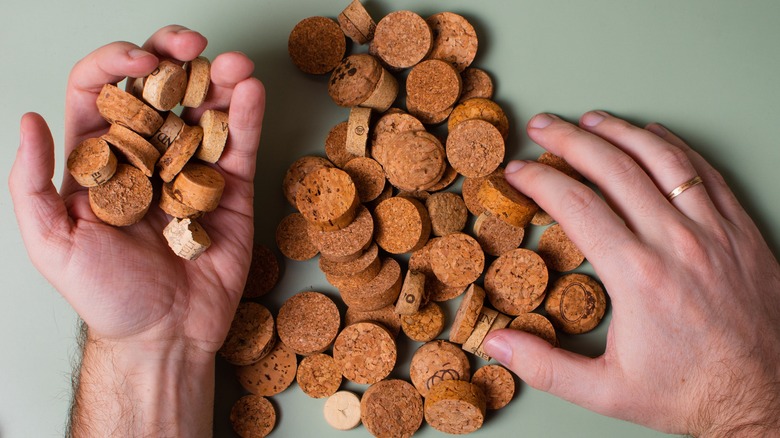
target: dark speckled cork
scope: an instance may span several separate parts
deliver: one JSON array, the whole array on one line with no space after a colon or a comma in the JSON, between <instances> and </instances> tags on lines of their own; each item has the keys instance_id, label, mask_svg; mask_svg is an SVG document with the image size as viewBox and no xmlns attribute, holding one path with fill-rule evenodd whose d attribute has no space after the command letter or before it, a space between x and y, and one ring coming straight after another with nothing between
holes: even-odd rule
<instances>
[{"instance_id":1,"label":"dark speckled cork","mask_svg":"<svg viewBox=\"0 0 780 438\"><path fill-rule=\"evenodd\" d=\"M356 215L359 199L356 187L350 176L342 170L334 167L323 167L308 173L303 179L296 193L296 205L300 212L304 216L311 226L323 231L335 231L346 227L352 222Z\"/></svg>"},{"instance_id":2,"label":"dark speckled cork","mask_svg":"<svg viewBox=\"0 0 780 438\"><path fill-rule=\"evenodd\" d=\"M243 438L261 438L270 434L274 427L276 422L276 413L274 408L270 401L264 397L252 394L241 397L233 406L230 413L230 420L234 431Z\"/></svg>"},{"instance_id":3,"label":"dark speckled cork","mask_svg":"<svg viewBox=\"0 0 780 438\"><path fill-rule=\"evenodd\" d=\"M264 396L272 396L280 393L289 387L295 379L297 370L297 358L294 352L282 342L277 342L273 349L261 360L253 364L236 368L236 374L241 385L248 391L254 394Z\"/></svg>"},{"instance_id":4,"label":"dark speckled cork","mask_svg":"<svg viewBox=\"0 0 780 438\"><path fill-rule=\"evenodd\" d=\"M327 17L309 17L299 22L293 29L288 40L288 53L293 63L303 72L311 74L325 74L333 70L341 61L346 51L346 38L337 22Z\"/></svg>"},{"instance_id":5,"label":"dark speckled cork","mask_svg":"<svg viewBox=\"0 0 780 438\"><path fill-rule=\"evenodd\" d=\"M268 354L275 345L275 326L273 316L267 308L257 303L251 302L244 302L239 305L224 343L220 350L220 354L229 362L236 365L249 365L257 362Z\"/></svg>"}]
</instances>

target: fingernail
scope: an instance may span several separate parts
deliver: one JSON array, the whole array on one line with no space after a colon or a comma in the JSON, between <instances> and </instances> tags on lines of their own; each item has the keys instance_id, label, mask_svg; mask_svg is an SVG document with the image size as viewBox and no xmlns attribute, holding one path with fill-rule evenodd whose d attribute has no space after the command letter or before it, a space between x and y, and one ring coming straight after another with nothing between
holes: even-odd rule
<instances>
[{"instance_id":1,"label":"fingernail","mask_svg":"<svg viewBox=\"0 0 780 438\"><path fill-rule=\"evenodd\" d=\"M483 348L486 353L498 361L504 364L511 362L512 356L512 351L508 344L503 338L502 336L495 336L485 341Z\"/></svg>"},{"instance_id":2,"label":"fingernail","mask_svg":"<svg viewBox=\"0 0 780 438\"><path fill-rule=\"evenodd\" d=\"M519 170L525 166L527 162L520 160L514 160L510 162L506 166L505 170L505 174L511 174Z\"/></svg>"},{"instance_id":3,"label":"fingernail","mask_svg":"<svg viewBox=\"0 0 780 438\"><path fill-rule=\"evenodd\" d=\"M137 59L141 58L145 56L149 56L152 54L148 52L141 49L132 49L127 53L129 57L133 59Z\"/></svg>"},{"instance_id":4,"label":"fingernail","mask_svg":"<svg viewBox=\"0 0 780 438\"><path fill-rule=\"evenodd\" d=\"M582 116L581 121L582 124L588 127L595 127L600 123L606 118L606 114L600 111L593 111L586 113Z\"/></svg>"},{"instance_id":5,"label":"fingernail","mask_svg":"<svg viewBox=\"0 0 780 438\"><path fill-rule=\"evenodd\" d=\"M535 116L530 120L529 125L530 128L540 129L544 128L548 126L552 123L554 119L549 115L544 113L540 113Z\"/></svg>"},{"instance_id":6,"label":"fingernail","mask_svg":"<svg viewBox=\"0 0 780 438\"><path fill-rule=\"evenodd\" d=\"M668 131L660 124L656 123L652 123L646 127L647 130L655 134L660 137L663 137L667 135Z\"/></svg>"}]
</instances>

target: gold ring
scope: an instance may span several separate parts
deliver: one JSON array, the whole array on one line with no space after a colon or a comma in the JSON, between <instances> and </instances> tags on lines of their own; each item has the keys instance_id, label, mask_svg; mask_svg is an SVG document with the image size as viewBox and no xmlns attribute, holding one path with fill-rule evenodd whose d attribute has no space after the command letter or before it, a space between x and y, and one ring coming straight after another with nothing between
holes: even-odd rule
<instances>
[{"instance_id":1,"label":"gold ring","mask_svg":"<svg viewBox=\"0 0 780 438\"><path fill-rule=\"evenodd\" d=\"M695 177L677 187L668 194L666 198L670 201L681 194L688 189L704 182L700 176L695 176Z\"/></svg>"}]
</instances>

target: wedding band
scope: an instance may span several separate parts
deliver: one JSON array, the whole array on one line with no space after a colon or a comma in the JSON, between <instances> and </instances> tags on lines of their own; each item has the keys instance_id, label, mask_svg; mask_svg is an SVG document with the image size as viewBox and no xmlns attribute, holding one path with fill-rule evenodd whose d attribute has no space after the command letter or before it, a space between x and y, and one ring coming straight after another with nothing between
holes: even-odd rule
<instances>
[{"instance_id":1,"label":"wedding band","mask_svg":"<svg viewBox=\"0 0 780 438\"><path fill-rule=\"evenodd\" d=\"M701 177L697 175L693 178L677 187L668 194L666 198L670 201L681 194L685 191L692 187L702 183L703 181Z\"/></svg>"}]
</instances>

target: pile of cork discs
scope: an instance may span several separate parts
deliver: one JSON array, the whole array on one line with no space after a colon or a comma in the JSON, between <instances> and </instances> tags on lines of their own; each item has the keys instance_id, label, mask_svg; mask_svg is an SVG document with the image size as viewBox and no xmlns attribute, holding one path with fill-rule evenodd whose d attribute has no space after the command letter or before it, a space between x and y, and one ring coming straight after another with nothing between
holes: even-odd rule
<instances>
[{"instance_id":1,"label":"pile of cork discs","mask_svg":"<svg viewBox=\"0 0 780 438\"><path fill-rule=\"evenodd\" d=\"M310 74L330 74L327 91L338 106L350 108L349 119L332 128L325 139L325 156L303 156L291 164L282 183L285 198L297 211L286 216L277 227L276 242L285 258L302 261L319 256L319 266L328 282L338 289L338 299L317 291L298 292L283 304L275 320L265 306L249 301L241 304L223 352L238 368L239 381L251 394L239 399L230 416L240 436L265 436L274 426L273 406L264 398L286 389L294 380L311 397L324 399L324 418L334 428L347 431L361 423L374 436L412 436L425 421L434 429L458 435L480 429L488 411L502 408L513 399L515 380L503 366L489 363L473 372L467 352L490 361L481 345L489 332L508 327L533 333L557 346L556 328L567 333L583 333L597 326L606 308L605 294L598 282L584 274L567 273L550 282L550 272L568 272L579 266L585 259L552 219L504 180L502 167L509 130L508 117L493 99L493 83L487 72L470 66L477 52L477 35L471 24L460 15L443 11L425 19L410 11L392 12L376 23L358 0L353 0L335 20L325 17L308 17L297 24L289 36L289 55L298 69ZM400 334L420 344L409 364L409 380L389 377L398 365ZM520 247L528 224L547 225L536 251ZM582 178L561 159L545 152L538 160L576 178ZM447 324L442 301L461 299L452 323ZM362 396L341 389L344 380L367 386ZM367 53L347 54L346 36L359 46L368 44ZM250 278L270 278L269 270L254 262ZM338 300L348 307L342 322ZM462 175L461 192L451 189ZM238 359L232 355L251 351L250 357ZM438 339L449 325L449 340ZM547 316L533 311L543 307Z\"/></svg>"},{"instance_id":2,"label":"pile of cork discs","mask_svg":"<svg viewBox=\"0 0 780 438\"><path fill-rule=\"evenodd\" d=\"M174 219L162 230L170 247L179 257L194 260L210 246L210 237L195 219L219 205L225 182L221 174L210 165L218 161L227 143L228 131L228 114L211 108L203 112L197 126L189 126L172 110L179 105L190 108L201 107L210 87L210 61L204 57L198 57L182 65L169 60L162 60L154 71L145 78L128 78L128 93L111 84L104 85L96 101L97 108L102 117L111 124L107 134L82 141L69 155L67 165L69 172L80 185L89 188L89 204L96 216L105 223L116 226L129 226L141 220L149 210L154 196L151 178L158 177L163 181L159 204L160 208Z\"/></svg>"}]
</instances>

